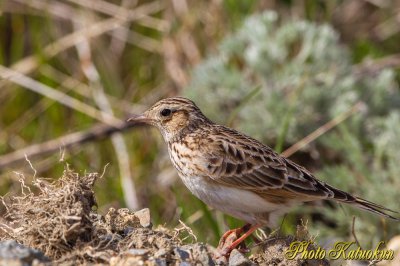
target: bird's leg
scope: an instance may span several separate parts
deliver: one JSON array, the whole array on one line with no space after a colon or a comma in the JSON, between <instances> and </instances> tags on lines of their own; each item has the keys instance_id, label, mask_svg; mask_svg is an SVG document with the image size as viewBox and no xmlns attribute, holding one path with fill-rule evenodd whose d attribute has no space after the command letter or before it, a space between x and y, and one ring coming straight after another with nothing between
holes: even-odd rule
<instances>
[{"instance_id":1,"label":"bird's leg","mask_svg":"<svg viewBox=\"0 0 400 266\"><path fill-rule=\"evenodd\" d=\"M256 230L261 226L259 225L255 225L247 224L241 228L230 230L223 235L221 239L220 243L217 249L218 249L218 257L222 257L223 256L227 257L230 253L230 252L241 244L243 244L243 241L248 237ZM231 239L230 235L235 232L236 237L240 237L239 238L230 240L233 242L229 243L226 243L227 238ZM245 245L243 250L247 250Z\"/></svg>"},{"instance_id":2,"label":"bird's leg","mask_svg":"<svg viewBox=\"0 0 400 266\"><path fill-rule=\"evenodd\" d=\"M218 247L219 246L223 245L226 241L226 240L231 234L235 233L237 236L238 234L241 229L242 228L234 228L236 229L231 229L227 231L222 235L220 239L219 243Z\"/></svg>"},{"instance_id":3,"label":"bird's leg","mask_svg":"<svg viewBox=\"0 0 400 266\"><path fill-rule=\"evenodd\" d=\"M256 225L252 226L245 231L243 235L242 235L231 244L227 247L222 250L222 253L228 254L240 244L256 230L261 226L259 225Z\"/></svg>"},{"instance_id":4,"label":"bird's leg","mask_svg":"<svg viewBox=\"0 0 400 266\"><path fill-rule=\"evenodd\" d=\"M229 230L223 234L219 242L218 248L219 248L223 247L227 239L230 235L234 233L237 236L235 237L239 237L242 233L247 231L251 226L250 224L245 224L245 225L239 228L237 228Z\"/></svg>"}]
</instances>

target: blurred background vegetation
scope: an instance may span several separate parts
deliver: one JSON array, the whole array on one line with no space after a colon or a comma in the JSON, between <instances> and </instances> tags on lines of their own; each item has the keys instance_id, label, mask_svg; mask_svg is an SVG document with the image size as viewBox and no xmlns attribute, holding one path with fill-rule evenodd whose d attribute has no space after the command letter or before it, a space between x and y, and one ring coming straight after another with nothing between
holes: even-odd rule
<instances>
[{"instance_id":1,"label":"blurred background vegetation","mask_svg":"<svg viewBox=\"0 0 400 266\"><path fill-rule=\"evenodd\" d=\"M69 0L3 0L0 7L0 195L17 193L20 187L18 181L22 172L29 183L34 175L52 178L60 177L66 164L80 172L101 172L108 165L103 178L97 184L97 195L100 212L110 207L151 208L153 223L175 227L180 219L192 228L200 240L216 244L221 233L229 227L241 225L241 222L211 210L191 195L179 180L169 161L166 148L158 131L149 128L127 129L123 122L130 114L139 113L161 98L176 95L189 96L214 121L231 126L257 138L316 173L320 178L338 187L399 211L400 171L400 71L400 3L393 0L301 1L242 1L226 0L196 1L192 0L152 1L117 0L113 1ZM352 216L356 215L355 232L364 248L389 239L400 232L397 223L349 208L325 202L300 207L287 215L282 225L282 233L293 233L300 220L308 221L310 231L321 245L334 240L352 240ZM125 132L110 136L104 133L117 126ZM308 136L306 145L298 141ZM37 172L33 172L25 153Z\"/></svg>"}]
</instances>

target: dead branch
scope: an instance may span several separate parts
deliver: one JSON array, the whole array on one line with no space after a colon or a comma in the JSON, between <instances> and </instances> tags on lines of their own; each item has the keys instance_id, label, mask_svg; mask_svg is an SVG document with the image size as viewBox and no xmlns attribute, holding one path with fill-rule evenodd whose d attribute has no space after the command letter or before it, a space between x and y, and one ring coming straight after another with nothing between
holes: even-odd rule
<instances>
[{"instance_id":1,"label":"dead branch","mask_svg":"<svg viewBox=\"0 0 400 266\"><path fill-rule=\"evenodd\" d=\"M102 124L98 124L87 130L83 131L77 132L67 135L42 143L33 145L10 153L5 155L0 156L0 171L7 167L15 165L25 160L25 155L31 158L50 154L61 149L59 148L67 148L84 143L95 140L102 139L116 132L121 132L126 130L136 125L127 123L126 123L122 122L117 126L111 126Z\"/></svg>"},{"instance_id":2,"label":"dead branch","mask_svg":"<svg viewBox=\"0 0 400 266\"><path fill-rule=\"evenodd\" d=\"M288 157L307 145L336 126L341 123L352 115L356 113L361 110L361 109L364 104L363 102L356 102L354 105L347 110L332 119L296 143L287 149L283 152L282 151L282 156Z\"/></svg>"}]
</instances>

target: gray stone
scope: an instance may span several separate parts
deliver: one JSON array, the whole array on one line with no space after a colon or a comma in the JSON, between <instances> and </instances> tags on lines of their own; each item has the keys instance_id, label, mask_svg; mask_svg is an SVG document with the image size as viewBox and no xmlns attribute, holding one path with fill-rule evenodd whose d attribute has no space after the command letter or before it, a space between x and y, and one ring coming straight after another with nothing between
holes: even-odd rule
<instances>
[{"instance_id":1,"label":"gray stone","mask_svg":"<svg viewBox=\"0 0 400 266\"><path fill-rule=\"evenodd\" d=\"M0 241L0 260L3 264L6 261L20 261L22 265L31 265L34 260L41 262L50 262L50 259L46 257L43 253L39 251L25 246L18 243L14 240Z\"/></svg>"},{"instance_id":2,"label":"gray stone","mask_svg":"<svg viewBox=\"0 0 400 266\"><path fill-rule=\"evenodd\" d=\"M233 249L231 253L229 259L229 266L249 266L254 265L251 261L240 252L237 249Z\"/></svg>"},{"instance_id":3,"label":"gray stone","mask_svg":"<svg viewBox=\"0 0 400 266\"><path fill-rule=\"evenodd\" d=\"M158 266L167 266L167 264L166 259L161 258L157 258L156 260L155 258L155 265Z\"/></svg>"},{"instance_id":4,"label":"gray stone","mask_svg":"<svg viewBox=\"0 0 400 266\"><path fill-rule=\"evenodd\" d=\"M154 256L156 258L158 258L164 256L168 253L168 250L164 248L162 248L158 250L154 253L153 257Z\"/></svg>"},{"instance_id":5,"label":"gray stone","mask_svg":"<svg viewBox=\"0 0 400 266\"><path fill-rule=\"evenodd\" d=\"M181 249L186 251L191 255L190 259L197 265L214 266L215 264L213 260L210 255L211 254L213 249L212 247L202 243L197 243L193 244L189 244L181 247Z\"/></svg>"},{"instance_id":6,"label":"gray stone","mask_svg":"<svg viewBox=\"0 0 400 266\"><path fill-rule=\"evenodd\" d=\"M150 250L142 249L130 249L123 253L127 254L125 255L138 256L142 256L146 255L149 251Z\"/></svg>"},{"instance_id":7,"label":"gray stone","mask_svg":"<svg viewBox=\"0 0 400 266\"><path fill-rule=\"evenodd\" d=\"M130 226L129 226L125 228L124 228L123 232L123 236L127 236L134 231L135 228L134 228Z\"/></svg>"},{"instance_id":8,"label":"gray stone","mask_svg":"<svg viewBox=\"0 0 400 266\"><path fill-rule=\"evenodd\" d=\"M136 212L135 211L135 216L138 217L141 225L142 226L146 228L151 228L152 226L151 221L150 210L147 208L143 208L145 209L140 210Z\"/></svg>"},{"instance_id":9,"label":"gray stone","mask_svg":"<svg viewBox=\"0 0 400 266\"><path fill-rule=\"evenodd\" d=\"M186 250L182 249L178 247L174 249L174 253L183 261L190 259L190 253Z\"/></svg>"}]
</instances>

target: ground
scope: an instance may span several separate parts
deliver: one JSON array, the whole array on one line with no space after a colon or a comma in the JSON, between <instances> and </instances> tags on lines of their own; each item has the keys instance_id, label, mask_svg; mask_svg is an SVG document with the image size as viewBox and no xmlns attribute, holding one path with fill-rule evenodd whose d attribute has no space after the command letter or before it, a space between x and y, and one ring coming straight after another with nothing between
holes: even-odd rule
<instances>
[{"instance_id":1,"label":"ground","mask_svg":"<svg viewBox=\"0 0 400 266\"><path fill-rule=\"evenodd\" d=\"M110 208L105 215L98 214L96 210L96 200L93 187L99 175L94 173L81 176L72 170L66 169L62 177L56 181L50 182L45 179L35 178L31 187L21 183L21 194L2 199L7 212L0 221L0 265L36 265L61 264L65 265L88 264L121 265L214 265L218 264L241 265L330 265L325 261L304 261L299 259L289 260L284 257L284 252L296 237L292 236L271 238L250 251L250 256L245 255L234 249L229 258L216 260L214 254L215 248L207 244L196 242L196 238L188 227L182 223L180 227L169 229L160 226L154 227L151 222L150 210L146 209L134 212L124 208L120 209ZM299 227L297 238L309 237L304 231L304 227ZM192 242L188 241L188 235Z\"/></svg>"}]
</instances>

